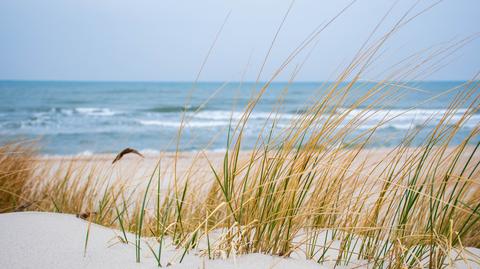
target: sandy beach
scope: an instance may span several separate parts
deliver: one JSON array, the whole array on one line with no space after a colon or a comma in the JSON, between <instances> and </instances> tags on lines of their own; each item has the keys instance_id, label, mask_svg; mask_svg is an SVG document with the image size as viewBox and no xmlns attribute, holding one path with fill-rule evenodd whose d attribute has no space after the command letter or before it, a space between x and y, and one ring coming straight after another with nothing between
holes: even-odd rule
<instances>
[{"instance_id":1,"label":"sandy beach","mask_svg":"<svg viewBox=\"0 0 480 269\"><path fill-rule=\"evenodd\" d=\"M102 174L117 184L127 183L132 184L141 184L146 182L152 175L158 164L162 180L165 188L176 177L179 181L190 177L194 182L213 183L214 178L211 170L221 171L225 155L225 151L173 152L152 153L143 151L143 157L133 154L127 154L119 161L112 164L117 154L100 154L53 156L46 155L37 157L33 160L42 173L33 178L43 177L36 181L41 181L45 179L45 170L50 172L50 177L60 177L68 170L74 174L80 174L86 177L93 172ZM368 176L373 180L378 180L381 176L382 167L389 162L398 151L393 148L373 148L359 151L343 150L337 154L339 158L355 153L356 157L348 169L354 171L361 165L364 174L376 167L375 172ZM252 151L242 151L239 155L239 167L244 166L252 157ZM461 155L459 162L466 162L469 157L468 153L473 150L474 146L467 146L465 153ZM419 152L419 148L409 148L405 151L412 153ZM446 149L445 156L450 155L454 148ZM260 157L263 152L256 152L255 159ZM474 156L473 162L478 161L479 156ZM335 166L340 169L341 164ZM406 161L404 156L401 161Z\"/></svg>"},{"instance_id":2,"label":"sandy beach","mask_svg":"<svg viewBox=\"0 0 480 269\"><path fill-rule=\"evenodd\" d=\"M103 268L107 269L122 268L159 268L153 255L147 251L143 252L142 263L135 263L135 248L130 244L123 244L117 239L121 232L103 227L95 224L91 224L72 215L33 212L0 214L0 249L0 268ZM223 260L211 260L193 253L187 255L181 264L173 262L180 253L174 246L166 245L164 252L163 266L175 269L206 268L219 269L250 268L260 269L269 268L328 268L319 265L313 261L297 258L284 259L260 254L250 254ZM89 238L85 249L86 232L89 231ZM127 234L128 238L133 242L134 234ZM147 245L143 243L142 248L148 249Z\"/></svg>"},{"instance_id":3,"label":"sandy beach","mask_svg":"<svg viewBox=\"0 0 480 269\"><path fill-rule=\"evenodd\" d=\"M135 255L134 245L122 243L120 239L121 231L107 228L87 222L72 215L35 212L25 212L21 213L0 214L0 249L0 268L7 268L116 268L158 268L157 262L151 253L145 249L155 245L154 240L146 238L142 246L146 251L142 252L142 263L136 263L134 259ZM349 266L334 267L333 263L321 265L311 260L307 260L301 252L296 253L290 258L284 258L261 254L250 254L221 259L212 260L194 251L190 252L181 263L175 262L178 258L180 252L168 240L164 246L162 262L165 267L176 269L204 268L221 269L233 269L242 268L263 269L267 268L284 269L291 268L295 269L352 268L369 268L367 261L355 261ZM480 248L465 248L462 253L450 252L452 261L448 266L449 268L466 269L480 268L477 262L480 256ZM134 242L134 234L127 233L130 242ZM338 252L332 250L328 255L335 257ZM465 258L472 261L465 263ZM88 230L88 240L86 237Z\"/></svg>"}]
</instances>

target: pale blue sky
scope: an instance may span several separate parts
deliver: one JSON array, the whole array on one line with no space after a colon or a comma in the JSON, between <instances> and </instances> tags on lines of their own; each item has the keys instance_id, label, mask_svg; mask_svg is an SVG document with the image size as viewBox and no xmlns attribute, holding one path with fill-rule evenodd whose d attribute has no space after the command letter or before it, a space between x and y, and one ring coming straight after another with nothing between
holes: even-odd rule
<instances>
[{"instance_id":1,"label":"pale blue sky","mask_svg":"<svg viewBox=\"0 0 480 269\"><path fill-rule=\"evenodd\" d=\"M286 0L238 0L234 1L218 0L80 0L1 0L0 5L0 79L77 80L123 80L189 81L194 79L219 27L228 12L233 11L199 80L208 81L240 80L249 58L251 58L245 79L254 80L277 27L291 2ZM480 32L480 0L446 0L405 27L385 46L386 50L370 75L375 79L375 72L414 52L445 41L460 39ZM320 36L320 41L296 80L317 81L331 79L338 66L346 63L352 56L394 1L380 0L358 0L351 8ZM262 78L266 78L305 37L319 24L329 19L350 1L297 0L276 43ZM455 80L469 79L480 70L480 40L476 39L457 52L447 66L426 79ZM384 28L392 25L413 1L409 0L400 1ZM286 80L292 72L290 68L279 79ZM417 10L435 1L423 0ZM299 59L292 62L292 67L303 60Z\"/></svg>"}]
</instances>

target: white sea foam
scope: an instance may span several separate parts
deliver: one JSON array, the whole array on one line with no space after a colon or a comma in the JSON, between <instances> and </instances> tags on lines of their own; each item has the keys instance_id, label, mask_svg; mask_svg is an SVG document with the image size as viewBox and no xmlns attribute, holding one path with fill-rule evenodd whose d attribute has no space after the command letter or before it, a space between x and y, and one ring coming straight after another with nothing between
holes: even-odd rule
<instances>
[{"instance_id":1,"label":"white sea foam","mask_svg":"<svg viewBox=\"0 0 480 269\"><path fill-rule=\"evenodd\" d=\"M61 109L59 110L61 114L68 116L70 116L74 114L75 112L75 110L73 109ZM56 112L55 108L54 110L53 108L53 112Z\"/></svg>"},{"instance_id":2,"label":"white sea foam","mask_svg":"<svg viewBox=\"0 0 480 269\"><path fill-rule=\"evenodd\" d=\"M91 156L95 153L94 152L89 150L84 150L86 151L83 151L77 154L77 156Z\"/></svg>"},{"instance_id":3,"label":"white sea foam","mask_svg":"<svg viewBox=\"0 0 480 269\"><path fill-rule=\"evenodd\" d=\"M388 109L378 110L374 109L370 110L358 109L354 109L348 112L348 116L355 117L362 115L370 119L375 120L380 120L396 118L396 119L409 120L420 120L424 121L429 119L433 120L442 118L445 114L453 112L452 120L457 120L461 118L467 111L466 109L461 109L449 112L449 110L443 109ZM348 111L347 109L339 109L339 113L344 113Z\"/></svg>"},{"instance_id":4,"label":"white sea foam","mask_svg":"<svg viewBox=\"0 0 480 269\"><path fill-rule=\"evenodd\" d=\"M229 122L227 121L187 121L182 124L187 127L198 128L202 128L220 126L228 126ZM177 128L181 126L182 125L181 121L156 120L138 120L139 123L143 125L149 126L153 126L172 127Z\"/></svg>"},{"instance_id":5,"label":"white sea foam","mask_svg":"<svg viewBox=\"0 0 480 269\"><path fill-rule=\"evenodd\" d=\"M339 108L337 113L348 113L345 120L349 120L355 117L368 118L368 121L376 121L387 120L401 122L408 122L409 126L413 122L420 124L428 120L434 121L438 121L447 113L451 113L448 109L373 109L369 110L361 109L356 109L348 110L344 108ZM207 110L196 113L191 113L187 114L193 119L197 119L219 121L237 121L241 119L244 114L244 112L220 110ZM286 113L273 114L268 112L254 112L249 116L249 120L265 120L277 118L283 120L290 120L298 118L302 114ZM452 122L460 120L467 111L466 109L459 109L454 111L449 115ZM474 114L469 121L478 122L480 121L480 114ZM328 113L324 115L319 115L320 119L328 115ZM408 128L404 126L403 128Z\"/></svg>"},{"instance_id":6,"label":"white sea foam","mask_svg":"<svg viewBox=\"0 0 480 269\"><path fill-rule=\"evenodd\" d=\"M358 127L358 129L369 129L377 127L379 129L391 128L399 130L408 130L425 124L428 126L436 125L447 114L446 120L447 120L446 124L453 124L459 122L464 116L467 111L466 109L459 109L454 111L450 111L446 109L395 109L373 110L355 109L351 110L343 109L338 109L337 114L345 113L345 117L340 126L343 126L350 121L357 118L361 123ZM466 116L463 124L463 128L475 128L480 122L480 114L474 114ZM320 123L321 122L327 119L328 114L316 116ZM289 127L289 123L281 123L277 125L281 128Z\"/></svg>"},{"instance_id":7,"label":"white sea foam","mask_svg":"<svg viewBox=\"0 0 480 269\"><path fill-rule=\"evenodd\" d=\"M37 112L31 114L35 117L44 117L58 115L71 116L75 114L85 115L90 116L112 116L120 113L118 111L114 111L108 108L83 107L78 107L80 108L52 108L47 111Z\"/></svg>"},{"instance_id":8,"label":"white sea foam","mask_svg":"<svg viewBox=\"0 0 480 269\"><path fill-rule=\"evenodd\" d=\"M366 129L375 127L384 128L392 128L401 130L405 130L425 124L431 126L437 124L447 113L449 123L453 124L462 119L467 110L463 109L452 111L445 109L395 109L373 110L355 109L351 110L343 109L339 109L336 113L347 113L343 123L346 123L354 118L358 118L363 122L359 129ZM192 114L190 120L186 121L185 126L195 128L203 128L219 126L228 126L231 118L233 126L240 120L243 114L242 112L233 112L216 110L214 111L204 111L196 114ZM177 128L181 125L179 120L174 121L170 120L140 120L141 125L150 125ZM269 113L258 112L250 114L249 122L263 122L274 117ZM280 121L277 126L281 128L285 128L291 125L287 122L300 115L294 114L277 114ZM480 114L474 114L469 116L463 126L467 128L474 128L480 121ZM328 113L324 115L317 115L319 121L325 120L329 116ZM381 126L377 125L383 122Z\"/></svg>"},{"instance_id":9,"label":"white sea foam","mask_svg":"<svg viewBox=\"0 0 480 269\"><path fill-rule=\"evenodd\" d=\"M225 120L227 121L231 119L237 121L241 119L245 113L244 112L223 110L206 110L196 113L188 113L187 115L197 119L220 120ZM276 118L287 119L292 119L299 115L295 114L285 113L281 113L277 114L268 112L254 112L250 114L249 119L254 120L259 120L263 119L263 120Z\"/></svg>"},{"instance_id":10,"label":"white sea foam","mask_svg":"<svg viewBox=\"0 0 480 269\"><path fill-rule=\"evenodd\" d=\"M158 150L152 149L147 149L149 148L145 149L143 149L139 151L145 155L156 155L160 154L160 151Z\"/></svg>"},{"instance_id":11,"label":"white sea foam","mask_svg":"<svg viewBox=\"0 0 480 269\"><path fill-rule=\"evenodd\" d=\"M217 152L223 153L227 151L227 149L225 148L211 148L213 149L209 149L207 150L211 152L215 152L219 153Z\"/></svg>"},{"instance_id":12,"label":"white sea foam","mask_svg":"<svg viewBox=\"0 0 480 269\"><path fill-rule=\"evenodd\" d=\"M77 113L86 115L91 116L112 116L118 114L118 112L110 110L111 109L106 108L102 108L84 107L79 107L81 108L76 108L73 110Z\"/></svg>"}]
</instances>

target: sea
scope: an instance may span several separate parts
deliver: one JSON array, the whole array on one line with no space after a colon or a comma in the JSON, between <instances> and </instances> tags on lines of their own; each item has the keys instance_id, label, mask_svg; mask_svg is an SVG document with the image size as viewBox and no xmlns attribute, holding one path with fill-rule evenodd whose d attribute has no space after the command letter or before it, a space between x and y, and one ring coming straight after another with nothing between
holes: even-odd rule
<instances>
[{"instance_id":1,"label":"sea","mask_svg":"<svg viewBox=\"0 0 480 269\"><path fill-rule=\"evenodd\" d=\"M15 141L35 141L42 153L48 155L86 155L100 153L115 153L129 146L144 152L175 151L226 150L229 132L240 119L247 103L260 89L262 83L182 82L122 82L56 81L0 81L0 144ZM408 130L424 125L415 142L418 146L440 120L457 95L468 88L463 81L422 81L405 83L401 90L395 86L397 93L377 104L373 114L357 128L357 132L371 128L387 117L392 118L376 130L369 147L392 147L401 142ZM251 114L243 135L242 148L251 149L258 141L259 134L265 135L273 110L279 119L274 131L279 133L291 126L291 122L307 111L309 105L325 97L325 89L331 86L333 82L276 82L269 86ZM346 101L337 111L344 111L376 84L369 82L358 82L353 87ZM452 141L452 145L460 143L480 122L480 114L476 113L469 118ZM468 106L480 92L476 90L455 112L452 116L453 121L460 119ZM361 113L366 103L350 111L351 115ZM478 142L477 136L471 142ZM185 122L184 128L178 129Z\"/></svg>"}]
</instances>

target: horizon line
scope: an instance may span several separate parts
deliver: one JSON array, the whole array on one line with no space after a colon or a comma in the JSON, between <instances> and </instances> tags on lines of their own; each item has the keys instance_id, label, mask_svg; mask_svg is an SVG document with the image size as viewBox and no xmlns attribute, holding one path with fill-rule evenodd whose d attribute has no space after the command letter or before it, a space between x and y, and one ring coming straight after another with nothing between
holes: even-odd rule
<instances>
[{"instance_id":1,"label":"horizon line","mask_svg":"<svg viewBox=\"0 0 480 269\"><path fill-rule=\"evenodd\" d=\"M86 80L52 79L0 79L0 82L65 82L88 83L155 83L195 83L194 80ZM433 79L431 80L392 80L387 82L407 83L426 82L458 82L477 81L479 80L457 79ZM255 83L266 83L269 81L252 81L254 80L243 81L237 80L233 81L211 80L203 80L195 82L197 83L224 83L228 84L233 83L244 83L248 84ZM281 83L283 84L288 83L292 84L297 83L333 83L338 81L332 80L309 80L289 81L285 81L273 81L270 83ZM380 83L380 81L368 80L358 80L359 83L363 82L372 83ZM342 81L343 82L348 83L352 81L350 80Z\"/></svg>"}]
</instances>

